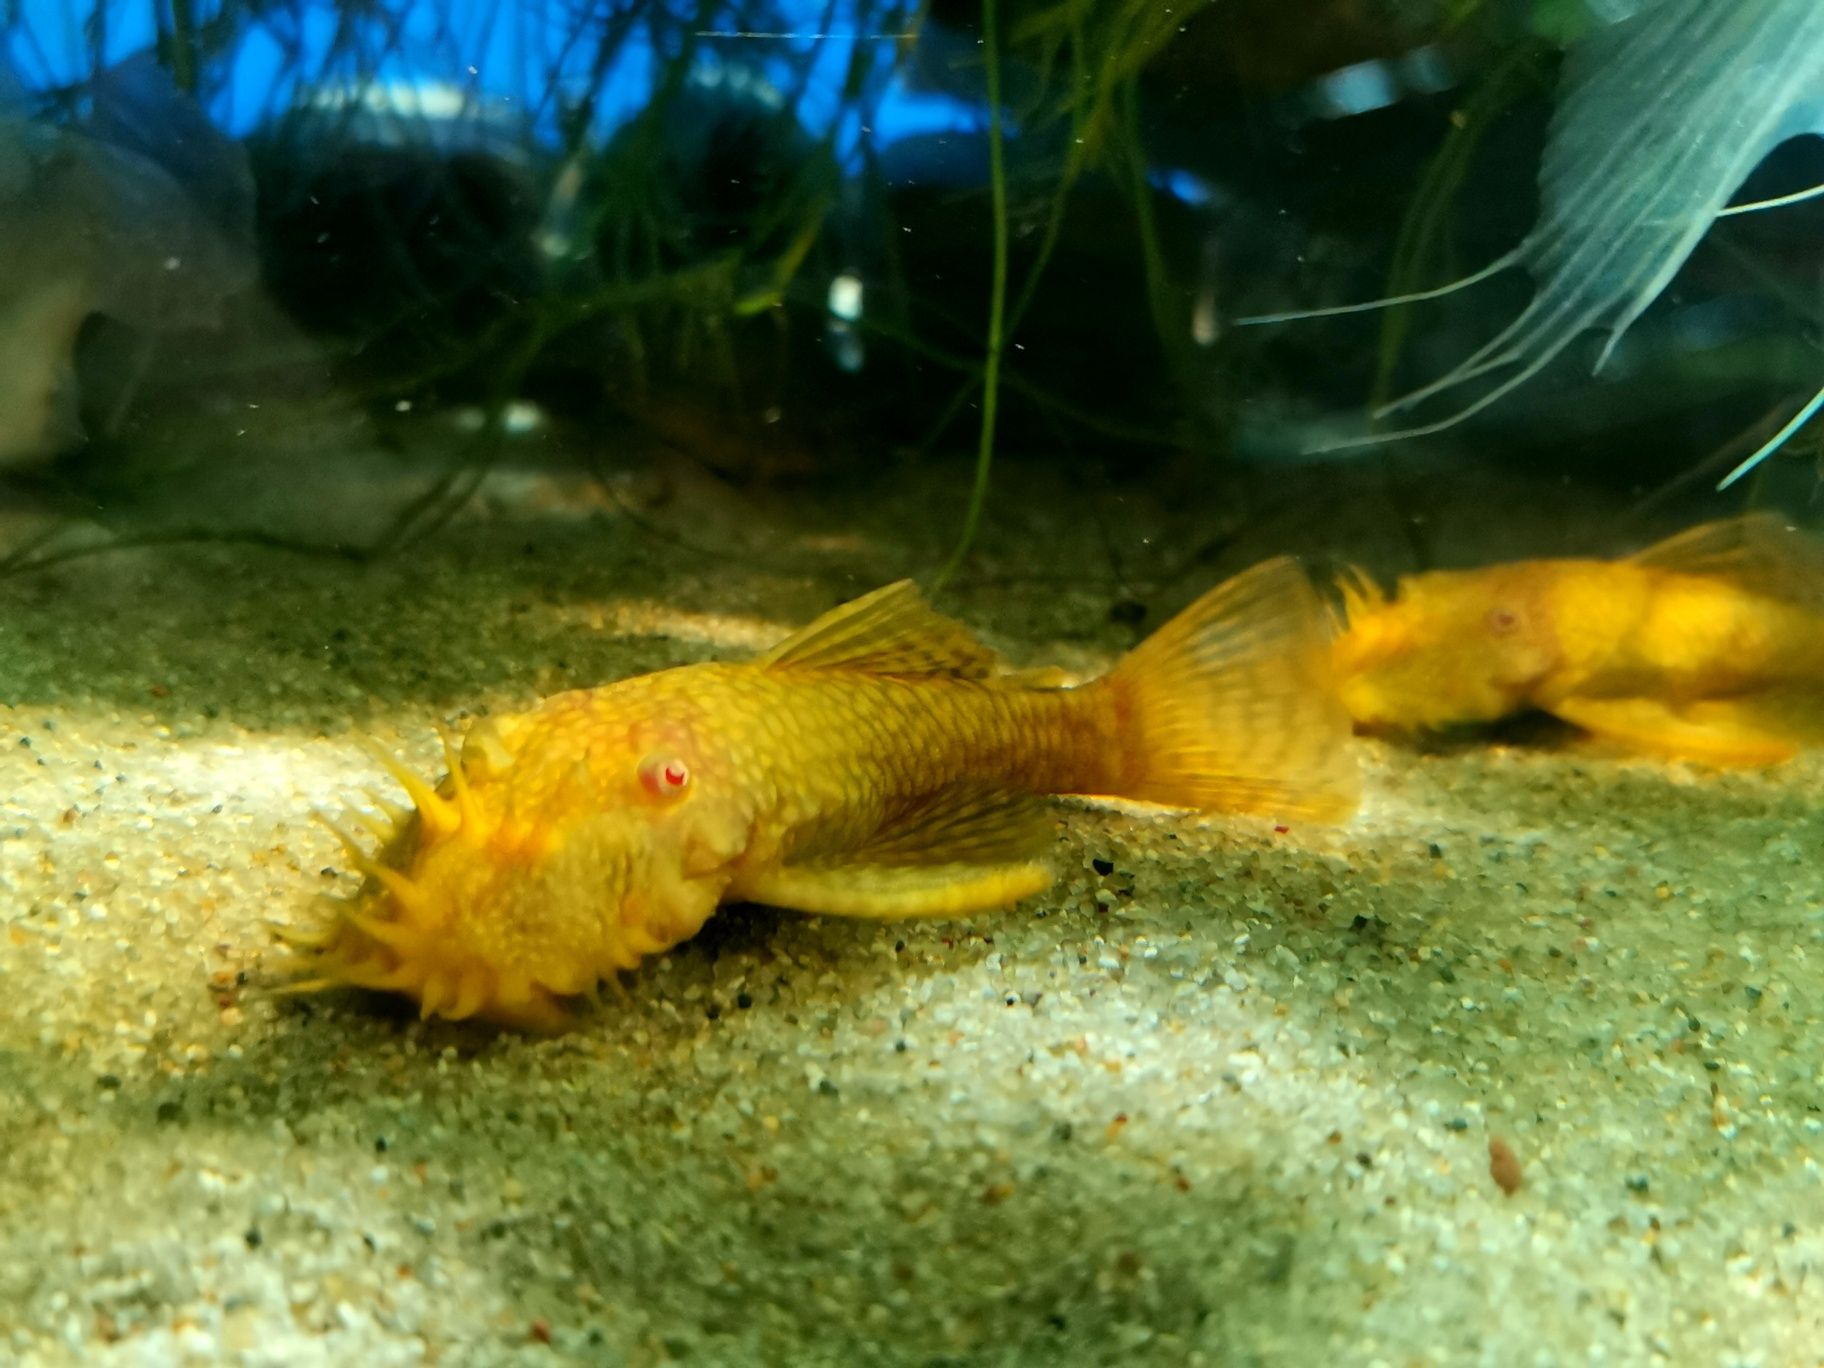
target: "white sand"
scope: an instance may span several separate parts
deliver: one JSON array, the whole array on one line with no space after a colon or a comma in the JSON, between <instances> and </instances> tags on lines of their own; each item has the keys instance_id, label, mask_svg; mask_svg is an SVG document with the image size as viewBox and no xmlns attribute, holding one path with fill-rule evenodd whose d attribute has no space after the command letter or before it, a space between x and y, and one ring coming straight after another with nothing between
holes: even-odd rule
<instances>
[{"instance_id":1,"label":"white sand","mask_svg":"<svg viewBox=\"0 0 1824 1368\"><path fill-rule=\"evenodd\" d=\"M865 925L741 908L586 1011L578 1031L551 1041L415 1020L372 996L285 999L267 918L300 921L343 864L307 811L379 778L354 741L368 730L432 769L432 722L746 642L924 560L953 525L902 506L850 542L841 508L811 510L792 557L709 561L605 519L526 537L480 520L413 557L365 569L215 548L127 554L0 586L0 896L0 1358L23 1364L757 1363L1815 1363L1824 1340L1824 1187L1814 1155L1824 1126L1824 896L1818 762L1726 776L1558 747L1367 745L1369 802L1344 831L1289 830L1060 804L1058 888L1017 912L957 924ZM1093 665L1123 640L1103 617L1118 590L1040 516L1008 513L990 540L983 581L949 605L1024 657ZM1511 1145L1525 1183L1509 1197L1490 1176L1490 1136ZM1158 597L1181 601L1220 573L1204 567ZM1138 548L1144 516L1117 529Z\"/></svg>"}]
</instances>

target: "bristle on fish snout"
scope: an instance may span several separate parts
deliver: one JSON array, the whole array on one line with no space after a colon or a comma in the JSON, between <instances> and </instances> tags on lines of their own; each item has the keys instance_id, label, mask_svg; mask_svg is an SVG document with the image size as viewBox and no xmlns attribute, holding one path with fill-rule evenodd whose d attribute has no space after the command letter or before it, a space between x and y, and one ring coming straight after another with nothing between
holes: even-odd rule
<instances>
[{"instance_id":1,"label":"bristle on fish snout","mask_svg":"<svg viewBox=\"0 0 1824 1368\"><path fill-rule=\"evenodd\" d=\"M364 793L377 811L351 808L342 820L318 810L310 815L337 838L351 867L363 877L362 887L349 897L318 896L321 925L310 929L274 925L274 932L296 957L301 977L279 990L294 995L348 987L409 994L418 1001L421 1019L436 1016L459 1020L479 1015L533 1029L558 1029L568 1020L549 993L526 977L453 956L444 933L450 913L445 901L409 872L410 858L430 846L460 838L485 843L494 832L462 770L457 744L449 734L441 733L450 778L434 788L377 743L363 740L362 746L407 793L410 808ZM371 849L354 828L372 838Z\"/></svg>"}]
</instances>

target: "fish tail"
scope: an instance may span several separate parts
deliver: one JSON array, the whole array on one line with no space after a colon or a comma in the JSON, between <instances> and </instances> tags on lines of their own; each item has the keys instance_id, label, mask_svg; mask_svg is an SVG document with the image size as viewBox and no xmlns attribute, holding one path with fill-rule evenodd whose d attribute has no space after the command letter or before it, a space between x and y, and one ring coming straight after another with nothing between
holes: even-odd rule
<instances>
[{"instance_id":1,"label":"fish tail","mask_svg":"<svg viewBox=\"0 0 1824 1368\"><path fill-rule=\"evenodd\" d=\"M1117 715L1123 753L1113 761L1109 791L1118 796L1200 809L1243 811L1316 821L1338 821L1354 810L1360 781L1350 740L1352 724L1334 689L1330 657L1333 630L1325 607L1296 560L1280 556L1217 585L1137 647L1097 687L1108 692Z\"/></svg>"}]
</instances>

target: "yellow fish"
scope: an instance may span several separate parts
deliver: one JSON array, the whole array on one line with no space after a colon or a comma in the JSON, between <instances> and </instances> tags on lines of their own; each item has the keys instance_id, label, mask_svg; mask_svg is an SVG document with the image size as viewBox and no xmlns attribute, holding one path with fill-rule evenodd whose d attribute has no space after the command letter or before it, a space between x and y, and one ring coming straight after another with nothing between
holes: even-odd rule
<instances>
[{"instance_id":1,"label":"yellow fish","mask_svg":"<svg viewBox=\"0 0 1824 1368\"><path fill-rule=\"evenodd\" d=\"M1788 758L1802 745L1824 741L1824 549L1771 514L1756 513L1698 526L1623 560L1563 559L1525 561L1466 571L1432 572L1401 578L1391 600L1357 570L1339 582L1348 626L1335 641L1334 662L1342 701L1362 727L1422 728L1491 720L1535 708L1632 749L1726 764L1767 764Z\"/></svg>"},{"instance_id":2,"label":"yellow fish","mask_svg":"<svg viewBox=\"0 0 1824 1368\"><path fill-rule=\"evenodd\" d=\"M436 790L382 756L416 807L370 823L381 843L372 856L344 834L366 884L308 944L316 973L298 992L345 983L408 994L425 1014L555 1029L567 1020L559 1001L694 935L722 902L745 901L858 918L951 917L1006 905L1045 889L1052 877L1042 855L1054 836L1041 795L1076 792L1323 821L1347 815L1357 795L1348 724L1329 681L1330 625L1317 593L1294 561L1269 561L1211 590L1101 678L1076 688L1044 687L1011 672L962 626L931 611L910 581L893 584L832 611L753 662L694 664L551 697L529 712L474 723Z\"/></svg>"}]
</instances>

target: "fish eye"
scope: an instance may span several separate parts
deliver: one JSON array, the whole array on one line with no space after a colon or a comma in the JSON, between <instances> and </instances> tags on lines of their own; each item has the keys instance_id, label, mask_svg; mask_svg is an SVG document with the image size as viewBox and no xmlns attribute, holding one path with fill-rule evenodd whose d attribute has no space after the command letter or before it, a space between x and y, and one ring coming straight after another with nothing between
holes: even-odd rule
<instances>
[{"instance_id":1,"label":"fish eye","mask_svg":"<svg viewBox=\"0 0 1824 1368\"><path fill-rule=\"evenodd\" d=\"M1504 607L1497 607L1490 610L1486 619L1488 630L1497 635L1508 635L1519 627L1520 623L1519 615L1511 609Z\"/></svg>"},{"instance_id":2,"label":"fish eye","mask_svg":"<svg viewBox=\"0 0 1824 1368\"><path fill-rule=\"evenodd\" d=\"M689 786L690 770L684 761L675 755L659 753L647 757L640 765L639 773L642 786L655 797L668 798L678 796Z\"/></svg>"}]
</instances>

